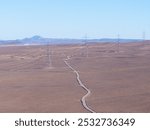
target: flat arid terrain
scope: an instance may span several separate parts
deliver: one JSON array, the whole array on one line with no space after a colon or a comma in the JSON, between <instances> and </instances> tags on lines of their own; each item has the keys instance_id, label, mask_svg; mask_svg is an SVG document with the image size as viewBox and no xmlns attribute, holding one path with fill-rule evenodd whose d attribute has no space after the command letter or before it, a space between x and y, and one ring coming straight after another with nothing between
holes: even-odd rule
<instances>
[{"instance_id":1,"label":"flat arid terrain","mask_svg":"<svg viewBox=\"0 0 150 130\"><path fill-rule=\"evenodd\" d=\"M114 43L106 43L82 45L62 45L28 46L1 46L0 49L0 112L48 112L64 112L68 113L73 112L82 112L80 113L92 112L150 112L150 44L149 40L144 42L132 43L124 43L120 44Z\"/></svg>"}]
</instances>

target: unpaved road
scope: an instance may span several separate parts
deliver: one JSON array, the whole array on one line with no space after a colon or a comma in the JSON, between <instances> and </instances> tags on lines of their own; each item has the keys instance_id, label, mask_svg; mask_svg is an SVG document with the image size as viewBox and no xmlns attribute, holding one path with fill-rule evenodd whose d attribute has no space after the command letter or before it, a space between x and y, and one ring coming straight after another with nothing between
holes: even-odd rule
<instances>
[{"instance_id":1,"label":"unpaved road","mask_svg":"<svg viewBox=\"0 0 150 130\"><path fill-rule=\"evenodd\" d=\"M80 76L77 70L75 70L67 61L71 58L68 56L66 57L68 58L64 60L65 64L76 74L76 78L78 83L83 89L87 91L86 95L85 95L82 97L81 102L84 108L88 111L92 113L97 113L95 111L90 108L86 102L86 98L90 96L91 95L91 91L84 85L80 79Z\"/></svg>"}]
</instances>

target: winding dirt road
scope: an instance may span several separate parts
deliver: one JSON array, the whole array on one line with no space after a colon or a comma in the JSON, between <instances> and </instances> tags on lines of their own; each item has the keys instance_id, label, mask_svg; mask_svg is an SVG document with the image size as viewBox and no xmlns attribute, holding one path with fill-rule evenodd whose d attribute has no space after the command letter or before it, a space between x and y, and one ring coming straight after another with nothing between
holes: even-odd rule
<instances>
[{"instance_id":1,"label":"winding dirt road","mask_svg":"<svg viewBox=\"0 0 150 130\"><path fill-rule=\"evenodd\" d=\"M90 97L91 92L82 82L80 79L80 76L77 70L76 70L67 62L70 58L71 57L67 56L67 59L64 60L65 64L76 74L76 78L78 83L83 89L87 91L86 95L83 96L81 100L81 102L84 108L88 111L92 113L97 113L95 111L90 108L89 107L86 102L86 99L89 95Z\"/></svg>"}]
</instances>

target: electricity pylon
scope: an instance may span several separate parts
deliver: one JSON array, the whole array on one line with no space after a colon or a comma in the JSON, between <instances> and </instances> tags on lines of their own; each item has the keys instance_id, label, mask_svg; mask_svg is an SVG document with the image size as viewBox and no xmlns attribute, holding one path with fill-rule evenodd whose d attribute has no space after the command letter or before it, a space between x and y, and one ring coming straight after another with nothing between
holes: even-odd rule
<instances>
[{"instance_id":1,"label":"electricity pylon","mask_svg":"<svg viewBox=\"0 0 150 130\"><path fill-rule=\"evenodd\" d=\"M48 66L51 67L52 67L51 52L50 50L50 46L51 45L47 44L47 52L48 62Z\"/></svg>"}]
</instances>

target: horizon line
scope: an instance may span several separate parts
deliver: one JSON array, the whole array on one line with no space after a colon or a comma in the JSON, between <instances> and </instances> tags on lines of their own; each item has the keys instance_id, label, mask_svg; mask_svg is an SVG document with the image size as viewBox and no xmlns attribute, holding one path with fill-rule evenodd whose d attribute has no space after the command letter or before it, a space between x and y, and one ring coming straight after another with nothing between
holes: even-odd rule
<instances>
[{"instance_id":1,"label":"horizon line","mask_svg":"<svg viewBox=\"0 0 150 130\"><path fill-rule=\"evenodd\" d=\"M1 39L0 37L0 41L6 41L13 40L17 40L30 39L36 37L42 38L45 39L43 38L52 39L68 39L72 40L70 39L76 40L80 40L81 39L82 40L86 38L82 37L80 38L66 37L44 37L40 35L32 35L34 36L20 38L8 39ZM86 37L87 40L94 40L99 39L97 40L104 39L118 39L117 36L116 38L112 37L101 37L97 38L99 37L96 38L92 37L94 38L90 37ZM123 38L118 38L121 40L144 40L142 41L146 40L144 41L149 40L150 40L150 39L136 38L129 38L121 37Z\"/></svg>"}]
</instances>

